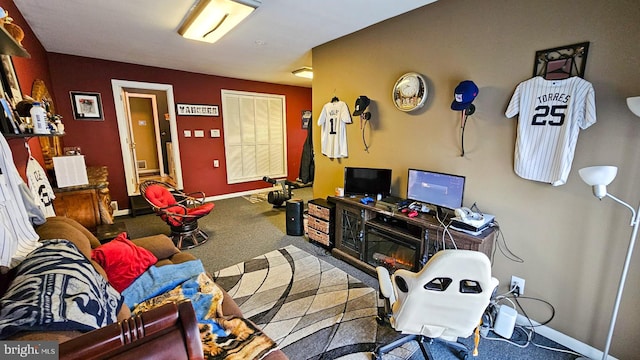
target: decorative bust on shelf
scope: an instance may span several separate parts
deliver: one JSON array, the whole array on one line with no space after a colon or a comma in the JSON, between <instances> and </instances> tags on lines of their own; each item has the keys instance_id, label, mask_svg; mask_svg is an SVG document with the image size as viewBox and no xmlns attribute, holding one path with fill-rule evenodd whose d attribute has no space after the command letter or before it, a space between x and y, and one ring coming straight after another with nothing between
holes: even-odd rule
<instances>
[{"instance_id":1,"label":"decorative bust on shelf","mask_svg":"<svg viewBox=\"0 0 640 360\"><path fill-rule=\"evenodd\" d=\"M24 38L24 32L21 27L13 23L13 18L8 16L8 12L1 8L0 9L0 21L8 33L15 39L18 44L22 45L22 41Z\"/></svg>"}]
</instances>

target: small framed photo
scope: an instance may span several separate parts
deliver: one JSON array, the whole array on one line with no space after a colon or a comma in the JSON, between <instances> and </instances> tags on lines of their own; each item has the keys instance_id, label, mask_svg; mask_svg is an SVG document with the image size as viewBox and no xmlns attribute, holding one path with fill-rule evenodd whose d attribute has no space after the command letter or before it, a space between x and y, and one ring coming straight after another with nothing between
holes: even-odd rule
<instances>
[{"instance_id":1,"label":"small framed photo","mask_svg":"<svg viewBox=\"0 0 640 360\"><path fill-rule=\"evenodd\" d=\"M100 121L104 120L102 107L100 93L80 92L71 91L70 94L72 105L74 119L79 120L91 120Z\"/></svg>"}]
</instances>

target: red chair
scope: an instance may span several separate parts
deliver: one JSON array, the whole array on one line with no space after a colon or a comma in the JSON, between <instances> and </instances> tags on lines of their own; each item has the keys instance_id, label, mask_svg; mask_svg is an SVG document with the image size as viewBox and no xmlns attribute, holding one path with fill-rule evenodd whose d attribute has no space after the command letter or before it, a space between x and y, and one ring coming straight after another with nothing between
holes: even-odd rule
<instances>
[{"instance_id":1,"label":"red chair","mask_svg":"<svg viewBox=\"0 0 640 360\"><path fill-rule=\"evenodd\" d=\"M185 193L164 182L153 180L146 180L140 184L140 193L153 208L156 214L162 218L171 228L171 236L175 245L180 249L188 249L205 243L208 239L208 235L198 227L198 219L202 218L210 213L214 207L214 203L204 203L205 197L204 192ZM184 239L188 241L183 244Z\"/></svg>"}]
</instances>

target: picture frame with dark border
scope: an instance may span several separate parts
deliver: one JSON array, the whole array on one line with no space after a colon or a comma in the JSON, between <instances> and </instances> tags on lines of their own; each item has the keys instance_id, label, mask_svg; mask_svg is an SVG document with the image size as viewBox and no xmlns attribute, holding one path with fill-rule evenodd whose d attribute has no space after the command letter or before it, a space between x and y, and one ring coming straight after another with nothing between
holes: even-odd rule
<instances>
[{"instance_id":1,"label":"picture frame with dark border","mask_svg":"<svg viewBox=\"0 0 640 360\"><path fill-rule=\"evenodd\" d=\"M589 48L589 42L583 42L574 44L553 48L536 51L532 77L540 76L548 80L558 80L576 76L583 78L585 73L587 57Z\"/></svg>"},{"instance_id":2,"label":"picture frame with dark border","mask_svg":"<svg viewBox=\"0 0 640 360\"><path fill-rule=\"evenodd\" d=\"M89 92L70 91L70 99L71 97L73 115L75 120L103 121L103 110L101 100L101 93Z\"/></svg>"},{"instance_id":3,"label":"picture frame with dark border","mask_svg":"<svg viewBox=\"0 0 640 360\"><path fill-rule=\"evenodd\" d=\"M7 98L10 99L13 106L19 102L23 100L21 89L11 56L7 55L0 55L0 59L2 64L3 78L3 95L6 94Z\"/></svg>"}]
</instances>

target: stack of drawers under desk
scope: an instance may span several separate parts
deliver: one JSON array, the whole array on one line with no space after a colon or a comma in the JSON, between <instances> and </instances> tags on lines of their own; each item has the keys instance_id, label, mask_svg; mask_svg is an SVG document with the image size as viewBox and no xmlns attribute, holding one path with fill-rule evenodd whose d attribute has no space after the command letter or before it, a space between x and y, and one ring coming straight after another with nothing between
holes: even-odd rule
<instances>
[{"instance_id":1,"label":"stack of drawers under desk","mask_svg":"<svg viewBox=\"0 0 640 360\"><path fill-rule=\"evenodd\" d=\"M308 201L308 216L307 220L308 226L308 235L309 239L328 248L332 248L334 245L334 211L335 205L322 198L319 198Z\"/></svg>"}]
</instances>

